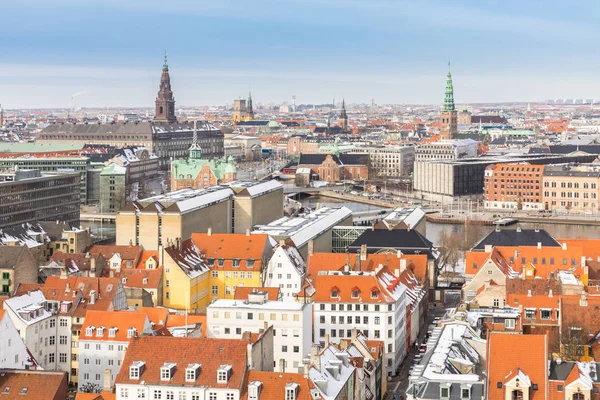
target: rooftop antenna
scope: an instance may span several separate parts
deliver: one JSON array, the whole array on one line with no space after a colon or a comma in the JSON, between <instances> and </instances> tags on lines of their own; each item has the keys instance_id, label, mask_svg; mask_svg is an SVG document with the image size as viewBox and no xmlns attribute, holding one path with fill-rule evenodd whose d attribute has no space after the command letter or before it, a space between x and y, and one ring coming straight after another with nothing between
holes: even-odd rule
<instances>
[{"instance_id":1,"label":"rooftop antenna","mask_svg":"<svg viewBox=\"0 0 600 400\"><path fill-rule=\"evenodd\" d=\"M294 95L292 95L292 109L295 114L296 111L296 96Z\"/></svg>"}]
</instances>

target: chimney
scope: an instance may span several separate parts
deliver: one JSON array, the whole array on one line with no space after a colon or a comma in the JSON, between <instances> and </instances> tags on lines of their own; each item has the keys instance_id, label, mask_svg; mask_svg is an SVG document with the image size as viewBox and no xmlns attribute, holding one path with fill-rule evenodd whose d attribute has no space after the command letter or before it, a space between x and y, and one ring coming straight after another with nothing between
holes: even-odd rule
<instances>
[{"instance_id":1,"label":"chimney","mask_svg":"<svg viewBox=\"0 0 600 400\"><path fill-rule=\"evenodd\" d=\"M543 243L539 242L537 244L537 249L542 249L542 244Z\"/></svg>"},{"instance_id":2,"label":"chimney","mask_svg":"<svg viewBox=\"0 0 600 400\"><path fill-rule=\"evenodd\" d=\"M484 248L485 253L491 253L492 251L492 245L486 244Z\"/></svg>"},{"instance_id":3,"label":"chimney","mask_svg":"<svg viewBox=\"0 0 600 400\"><path fill-rule=\"evenodd\" d=\"M532 297L532 293L531 289L528 289L527 296L528 297Z\"/></svg>"},{"instance_id":4,"label":"chimney","mask_svg":"<svg viewBox=\"0 0 600 400\"><path fill-rule=\"evenodd\" d=\"M210 226L207 231L207 235L210 236L212 235L212 229Z\"/></svg>"},{"instance_id":5,"label":"chimney","mask_svg":"<svg viewBox=\"0 0 600 400\"><path fill-rule=\"evenodd\" d=\"M283 358L279 360L279 369L281 373L285 373L285 358L284 360Z\"/></svg>"},{"instance_id":6,"label":"chimney","mask_svg":"<svg viewBox=\"0 0 600 400\"><path fill-rule=\"evenodd\" d=\"M112 374L110 369L105 369L104 373L103 386L103 390L112 393L113 385Z\"/></svg>"},{"instance_id":7,"label":"chimney","mask_svg":"<svg viewBox=\"0 0 600 400\"><path fill-rule=\"evenodd\" d=\"M371 228L373 232L375 229L375 225L372 225Z\"/></svg>"},{"instance_id":8,"label":"chimney","mask_svg":"<svg viewBox=\"0 0 600 400\"><path fill-rule=\"evenodd\" d=\"M361 249L357 251L355 262L355 270L356 272L360 272L361 270L362 250L362 246L361 245Z\"/></svg>"},{"instance_id":9,"label":"chimney","mask_svg":"<svg viewBox=\"0 0 600 400\"><path fill-rule=\"evenodd\" d=\"M551 289L549 289L548 296L550 298L554 297L553 296L553 290Z\"/></svg>"},{"instance_id":10,"label":"chimney","mask_svg":"<svg viewBox=\"0 0 600 400\"><path fill-rule=\"evenodd\" d=\"M92 277L96 277L96 259L93 257L91 257L90 262L90 273Z\"/></svg>"},{"instance_id":11,"label":"chimney","mask_svg":"<svg viewBox=\"0 0 600 400\"><path fill-rule=\"evenodd\" d=\"M329 344L330 340L329 334L325 334L324 338L325 346L327 346Z\"/></svg>"},{"instance_id":12,"label":"chimney","mask_svg":"<svg viewBox=\"0 0 600 400\"><path fill-rule=\"evenodd\" d=\"M399 258L401 258L403 254L401 250L397 250L397 258L401 259Z\"/></svg>"},{"instance_id":13,"label":"chimney","mask_svg":"<svg viewBox=\"0 0 600 400\"><path fill-rule=\"evenodd\" d=\"M310 350L310 364L316 368L320 373L321 370L321 366L320 362L319 349L317 345L313 345ZM328 339L328 337L326 334L326 339Z\"/></svg>"},{"instance_id":14,"label":"chimney","mask_svg":"<svg viewBox=\"0 0 600 400\"><path fill-rule=\"evenodd\" d=\"M130 239L129 242L129 246L133 246L132 239Z\"/></svg>"},{"instance_id":15,"label":"chimney","mask_svg":"<svg viewBox=\"0 0 600 400\"><path fill-rule=\"evenodd\" d=\"M90 290L89 296L90 296L89 304L93 305L94 303L95 305L96 297L96 291L94 290Z\"/></svg>"},{"instance_id":16,"label":"chimney","mask_svg":"<svg viewBox=\"0 0 600 400\"><path fill-rule=\"evenodd\" d=\"M354 341L357 339L357 333L358 333L356 328L352 328L351 333L351 340Z\"/></svg>"},{"instance_id":17,"label":"chimney","mask_svg":"<svg viewBox=\"0 0 600 400\"><path fill-rule=\"evenodd\" d=\"M114 270L111 269L109 272L109 276L110 278L114 278Z\"/></svg>"},{"instance_id":18,"label":"chimney","mask_svg":"<svg viewBox=\"0 0 600 400\"><path fill-rule=\"evenodd\" d=\"M361 261L366 261L367 259L367 246L368 245L364 244L362 245L361 246L360 253L360 257Z\"/></svg>"},{"instance_id":19,"label":"chimney","mask_svg":"<svg viewBox=\"0 0 600 400\"><path fill-rule=\"evenodd\" d=\"M70 292L70 285L67 281L65 288L65 292Z\"/></svg>"},{"instance_id":20,"label":"chimney","mask_svg":"<svg viewBox=\"0 0 600 400\"><path fill-rule=\"evenodd\" d=\"M66 266L65 266L61 268L60 273L60 278L62 279L66 279L67 277L67 271Z\"/></svg>"},{"instance_id":21,"label":"chimney","mask_svg":"<svg viewBox=\"0 0 600 400\"><path fill-rule=\"evenodd\" d=\"M346 261L344 267L344 272L349 272L350 270L350 261L349 250L350 249L346 248Z\"/></svg>"},{"instance_id":22,"label":"chimney","mask_svg":"<svg viewBox=\"0 0 600 400\"><path fill-rule=\"evenodd\" d=\"M585 256L581 256L581 267L585 269L586 267L586 258Z\"/></svg>"},{"instance_id":23,"label":"chimney","mask_svg":"<svg viewBox=\"0 0 600 400\"><path fill-rule=\"evenodd\" d=\"M283 247L284 245L285 247L285 239L280 239L279 241L279 245Z\"/></svg>"},{"instance_id":24,"label":"chimney","mask_svg":"<svg viewBox=\"0 0 600 400\"><path fill-rule=\"evenodd\" d=\"M314 253L314 242L312 239L308 241L308 256L312 256Z\"/></svg>"},{"instance_id":25,"label":"chimney","mask_svg":"<svg viewBox=\"0 0 600 400\"><path fill-rule=\"evenodd\" d=\"M402 273L406 270L407 264L407 262L405 258L402 258L400 261L400 273Z\"/></svg>"},{"instance_id":26,"label":"chimney","mask_svg":"<svg viewBox=\"0 0 600 400\"><path fill-rule=\"evenodd\" d=\"M246 229L246 236L250 236L250 229Z\"/></svg>"},{"instance_id":27,"label":"chimney","mask_svg":"<svg viewBox=\"0 0 600 400\"><path fill-rule=\"evenodd\" d=\"M562 243L562 248L563 250L567 250L567 243L565 242Z\"/></svg>"},{"instance_id":28,"label":"chimney","mask_svg":"<svg viewBox=\"0 0 600 400\"><path fill-rule=\"evenodd\" d=\"M162 245L162 244L158 246L159 260L158 259L159 265L157 266L163 266L164 256L164 249Z\"/></svg>"},{"instance_id":29,"label":"chimney","mask_svg":"<svg viewBox=\"0 0 600 400\"><path fill-rule=\"evenodd\" d=\"M251 332L249 331L244 331L242 335L242 340L250 341L251 339Z\"/></svg>"}]
</instances>

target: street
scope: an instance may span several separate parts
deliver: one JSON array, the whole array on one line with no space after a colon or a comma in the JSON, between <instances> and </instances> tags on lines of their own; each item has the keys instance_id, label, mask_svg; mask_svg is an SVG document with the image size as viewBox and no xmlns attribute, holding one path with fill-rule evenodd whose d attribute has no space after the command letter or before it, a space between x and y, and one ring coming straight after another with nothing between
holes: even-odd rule
<instances>
[{"instance_id":1,"label":"street","mask_svg":"<svg viewBox=\"0 0 600 400\"><path fill-rule=\"evenodd\" d=\"M406 399L406 392L409 382L409 369L413 362L415 355L419 353L413 344L410 349L410 350L400 368L398 375L391 378L388 383L387 399L393 400L396 399ZM425 324L421 330L417 343L422 344L425 340L425 338L429 325L433 322L434 318L443 316L446 311L444 307L435 307L430 306L426 316ZM402 396L400 397L394 397L396 396Z\"/></svg>"}]
</instances>

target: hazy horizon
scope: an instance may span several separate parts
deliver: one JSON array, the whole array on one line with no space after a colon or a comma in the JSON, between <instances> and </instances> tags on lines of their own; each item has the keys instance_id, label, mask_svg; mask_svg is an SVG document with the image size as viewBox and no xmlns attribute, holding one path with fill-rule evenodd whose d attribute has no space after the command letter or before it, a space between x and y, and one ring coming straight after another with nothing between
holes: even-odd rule
<instances>
[{"instance_id":1,"label":"hazy horizon","mask_svg":"<svg viewBox=\"0 0 600 400\"><path fill-rule=\"evenodd\" d=\"M594 50L600 36L600 5L596 2L524 2L515 0L471 2L368 0L259 0L249 3L239 0L203 1L178 0L166 3L155 0L92 0L85 2L70 0L24 0L0 5L6 34L0 45L4 57L0 64L0 102L6 109L91 107L152 107L157 92L164 49L168 51L172 84L177 104L225 105L252 89L254 102L290 102L293 94L298 104L324 104L342 98L351 103L404 104L442 104L448 60L452 62L456 103L542 102L548 99L595 98L600 89L597 73L600 57Z\"/></svg>"}]
</instances>

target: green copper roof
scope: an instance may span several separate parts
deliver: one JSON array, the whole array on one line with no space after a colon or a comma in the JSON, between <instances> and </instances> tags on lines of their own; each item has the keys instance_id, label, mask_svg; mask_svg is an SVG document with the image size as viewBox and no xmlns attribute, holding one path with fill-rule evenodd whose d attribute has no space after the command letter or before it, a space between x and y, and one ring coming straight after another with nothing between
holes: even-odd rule
<instances>
[{"instance_id":1,"label":"green copper roof","mask_svg":"<svg viewBox=\"0 0 600 400\"><path fill-rule=\"evenodd\" d=\"M448 63L448 70L446 82L446 86L444 104L444 111L455 111L453 88L452 78L450 68L450 63Z\"/></svg>"},{"instance_id":2,"label":"green copper roof","mask_svg":"<svg viewBox=\"0 0 600 400\"><path fill-rule=\"evenodd\" d=\"M222 180L225 173L236 173L236 168L231 159L231 162L226 162L222 160L183 159L172 160L171 166L171 170L174 175L175 179L180 179L179 176L183 175L184 179L190 179L188 176L195 179L206 164L207 164L217 179Z\"/></svg>"},{"instance_id":3,"label":"green copper roof","mask_svg":"<svg viewBox=\"0 0 600 400\"><path fill-rule=\"evenodd\" d=\"M163 68L168 68L167 56L167 52L165 49L164 57L164 61Z\"/></svg>"}]
</instances>

